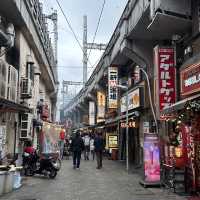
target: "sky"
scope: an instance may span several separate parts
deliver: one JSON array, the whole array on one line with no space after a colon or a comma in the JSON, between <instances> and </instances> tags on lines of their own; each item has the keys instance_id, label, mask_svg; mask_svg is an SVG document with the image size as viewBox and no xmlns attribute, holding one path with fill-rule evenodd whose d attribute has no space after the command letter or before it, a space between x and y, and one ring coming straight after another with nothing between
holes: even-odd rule
<instances>
[{"instance_id":1,"label":"sky","mask_svg":"<svg viewBox=\"0 0 200 200\"><path fill-rule=\"evenodd\" d=\"M69 28L67 23L58 6L55 0L42 0L44 7L44 11L48 14L52 12L52 8L58 10L58 73L60 85L61 86L63 80L74 81L83 81L82 72L82 60L83 54L81 49L75 39ZM59 0L62 7L81 44L82 44L83 30L83 15L87 15L88 31L88 42L92 42L103 3L104 0ZM95 43L103 43L107 44L109 41L123 11L128 0L106 0L105 6L98 31L96 36ZM98 50L92 50L89 59L90 63L93 65L98 62L103 52ZM75 87L70 87L69 89L71 93L77 92L81 88ZM90 76L94 68L91 67L88 62L88 77ZM50 31L52 37L53 35L52 30L52 26L50 25Z\"/></svg>"}]
</instances>

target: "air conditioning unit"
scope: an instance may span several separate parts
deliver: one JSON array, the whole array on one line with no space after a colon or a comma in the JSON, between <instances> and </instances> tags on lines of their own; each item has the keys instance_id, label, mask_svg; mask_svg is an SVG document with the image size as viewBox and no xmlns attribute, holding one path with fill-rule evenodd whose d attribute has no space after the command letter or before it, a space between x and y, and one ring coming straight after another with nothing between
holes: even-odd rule
<instances>
[{"instance_id":1,"label":"air conditioning unit","mask_svg":"<svg viewBox=\"0 0 200 200\"><path fill-rule=\"evenodd\" d=\"M28 113L25 113L21 115L21 119L20 134L20 139L23 139L28 140L32 139L32 116L33 118L32 114Z\"/></svg>"},{"instance_id":2,"label":"air conditioning unit","mask_svg":"<svg viewBox=\"0 0 200 200\"><path fill-rule=\"evenodd\" d=\"M8 66L6 62L4 60L0 59L0 97L6 99L7 97L7 91L8 75Z\"/></svg>"},{"instance_id":3,"label":"air conditioning unit","mask_svg":"<svg viewBox=\"0 0 200 200\"><path fill-rule=\"evenodd\" d=\"M157 0L151 0L150 9L150 16L152 20L157 12L161 12L166 14L170 14L180 16L184 16L186 17L191 16L191 0Z\"/></svg>"},{"instance_id":4,"label":"air conditioning unit","mask_svg":"<svg viewBox=\"0 0 200 200\"><path fill-rule=\"evenodd\" d=\"M32 98L32 88L33 90L32 80L28 78L22 78L21 81L21 98L24 99Z\"/></svg>"},{"instance_id":5,"label":"air conditioning unit","mask_svg":"<svg viewBox=\"0 0 200 200\"><path fill-rule=\"evenodd\" d=\"M18 86L18 71L19 70L15 69L11 64L8 69L8 79L7 94L7 99L14 102L17 102L17 98Z\"/></svg>"}]
</instances>

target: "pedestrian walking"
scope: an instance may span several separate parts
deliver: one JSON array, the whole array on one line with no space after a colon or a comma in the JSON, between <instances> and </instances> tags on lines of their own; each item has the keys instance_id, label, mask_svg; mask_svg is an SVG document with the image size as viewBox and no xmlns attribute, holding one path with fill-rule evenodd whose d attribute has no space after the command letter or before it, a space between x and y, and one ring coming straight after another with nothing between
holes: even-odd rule
<instances>
[{"instance_id":1,"label":"pedestrian walking","mask_svg":"<svg viewBox=\"0 0 200 200\"><path fill-rule=\"evenodd\" d=\"M84 140L84 147L85 145L84 150L84 156L85 160L89 160L90 146L90 136L86 133L83 140Z\"/></svg>"},{"instance_id":2,"label":"pedestrian walking","mask_svg":"<svg viewBox=\"0 0 200 200\"><path fill-rule=\"evenodd\" d=\"M102 135L101 133L98 133L95 138L94 141L94 145L96 154L97 164L97 169L101 169L102 168L102 164L103 154L104 144L103 140Z\"/></svg>"},{"instance_id":3,"label":"pedestrian walking","mask_svg":"<svg viewBox=\"0 0 200 200\"><path fill-rule=\"evenodd\" d=\"M76 134L74 138L73 139L72 138L71 149L73 153L73 166L75 170L77 168L78 169L80 168L80 164L81 154L84 149L84 144L83 140L80 136L80 133L78 132L76 132Z\"/></svg>"},{"instance_id":4,"label":"pedestrian walking","mask_svg":"<svg viewBox=\"0 0 200 200\"><path fill-rule=\"evenodd\" d=\"M94 147L95 149L94 144L94 136L91 136L90 143L90 151L93 161L95 157L95 154Z\"/></svg>"},{"instance_id":5,"label":"pedestrian walking","mask_svg":"<svg viewBox=\"0 0 200 200\"><path fill-rule=\"evenodd\" d=\"M62 130L60 132L59 145L60 155L60 159L63 159L64 146L65 140L65 130L63 127Z\"/></svg>"}]
</instances>

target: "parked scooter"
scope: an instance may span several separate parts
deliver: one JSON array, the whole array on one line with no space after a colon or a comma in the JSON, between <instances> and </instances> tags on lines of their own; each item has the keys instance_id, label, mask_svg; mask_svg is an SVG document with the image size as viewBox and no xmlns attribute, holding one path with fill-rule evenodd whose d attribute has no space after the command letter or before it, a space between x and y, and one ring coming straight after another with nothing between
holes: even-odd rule
<instances>
[{"instance_id":1,"label":"parked scooter","mask_svg":"<svg viewBox=\"0 0 200 200\"><path fill-rule=\"evenodd\" d=\"M48 154L42 154L40 158L37 154L34 154L24 153L23 158L23 163L24 171L25 175L30 176L34 176L32 175L38 174L47 176L52 179L56 177L57 173L57 172L59 169L56 162L54 162L54 158Z\"/></svg>"}]
</instances>

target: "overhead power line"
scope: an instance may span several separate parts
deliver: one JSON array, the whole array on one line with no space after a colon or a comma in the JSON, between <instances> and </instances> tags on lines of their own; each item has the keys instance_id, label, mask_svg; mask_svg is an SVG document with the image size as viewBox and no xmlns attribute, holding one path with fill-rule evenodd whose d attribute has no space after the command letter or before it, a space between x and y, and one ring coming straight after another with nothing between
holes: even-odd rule
<instances>
[{"instance_id":1,"label":"overhead power line","mask_svg":"<svg viewBox=\"0 0 200 200\"><path fill-rule=\"evenodd\" d=\"M66 21L74 37L82 51L83 53L83 48L81 44L78 39L77 34L76 36L75 32L72 27L63 9L62 8L62 7L58 0L56 0L57 3ZM91 62L88 60L89 64L92 66Z\"/></svg>"},{"instance_id":2,"label":"overhead power line","mask_svg":"<svg viewBox=\"0 0 200 200\"><path fill-rule=\"evenodd\" d=\"M96 37L99 27L102 16L103 15L103 11L105 6L106 0L104 0L102 6L102 7L98 21L97 25L93 39L92 44L94 44ZM91 53L92 48L91 47L88 55L88 59L87 57L88 61Z\"/></svg>"}]
</instances>

